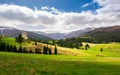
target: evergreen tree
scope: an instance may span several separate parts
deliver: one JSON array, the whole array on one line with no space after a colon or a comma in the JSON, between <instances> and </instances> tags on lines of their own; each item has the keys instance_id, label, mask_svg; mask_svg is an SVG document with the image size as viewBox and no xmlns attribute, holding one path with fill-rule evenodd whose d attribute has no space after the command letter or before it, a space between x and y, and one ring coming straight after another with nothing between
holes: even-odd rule
<instances>
[{"instance_id":1,"label":"evergreen tree","mask_svg":"<svg viewBox=\"0 0 120 75\"><path fill-rule=\"evenodd\" d=\"M10 47L9 42L6 47L6 51L9 52L10 52Z\"/></svg>"},{"instance_id":2,"label":"evergreen tree","mask_svg":"<svg viewBox=\"0 0 120 75\"><path fill-rule=\"evenodd\" d=\"M4 43L0 42L0 51L3 51L3 44Z\"/></svg>"},{"instance_id":3,"label":"evergreen tree","mask_svg":"<svg viewBox=\"0 0 120 75\"><path fill-rule=\"evenodd\" d=\"M29 50L29 53L33 53L33 51L31 50Z\"/></svg>"},{"instance_id":4,"label":"evergreen tree","mask_svg":"<svg viewBox=\"0 0 120 75\"><path fill-rule=\"evenodd\" d=\"M100 51L103 52L103 48L100 48Z\"/></svg>"},{"instance_id":5,"label":"evergreen tree","mask_svg":"<svg viewBox=\"0 0 120 75\"><path fill-rule=\"evenodd\" d=\"M35 45L37 45L37 42L35 40Z\"/></svg>"},{"instance_id":6,"label":"evergreen tree","mask_svg":"<svg viewBox=\"0 0 120 75\"><path fill-rule=\"evenodd\" d=\"M48 49L45 45L43 48L43 54L47 54Z\"/></svg>"},{"instance_id":7,"label":"evergreen tree","mask_svg":"<svg viewBox=\"0 0 120 75\"><path fill-rule=\"evenodd\" d=\"M1 45L1 51L6 51L7 48L6 43L2 42Z\"/></svg>"},{"instance_id":8,"label":"evergreen tree","mask_svg":"<svg viewBox=\"0 0 120 75\"><path fill-rule=\"evenodd\" d=\"M23 44L22 43L24 39L20 33L19 35L16 39L16 40L19 44Z\"/></svg>"},{"instance_id":9,"label":"evergreen tree","mask_svg":"<svg viewBox=\"0 0 120 75\"><path fill-rule=\"evenodd\" d=\"M0 52L1 50L1 41L0 43Z\"/></svg>"},{"instance_id":10,"label":"evergreen tree","mask_svg":"<svg viewBox=\"0 0 120 75\"><path fill-rule=\"evenodd\" d=\"M18 50L19 53L22 53L22 46L20 46Z\"/></svg>"},{"instance_id":11,"label":"evergreen tree","mask_svg":"<svg viewBox=\"0 0 120 75\"><path fill-rule=\"evenodd\" d=\"M16 52L17 52L17 47L15 46L17 45L13 46L13 50L11 51Z\"/></svg>"},{"instance_id":12,"label":"evergreen tree","mask_svg":"<svg viewBox=\"0 0 120 75\"><path fill-rule=\"evenodd\" d=\"M10 52L12 52L14 48L13 47L11 44L9 48L10 50Z\"/></svg>"},{"instance_id":13,"label":"evergreen tree","mask_svg":"<svg viewBox=\"0 0 120 75\"><path fill-rule=\"evenodd\" d=\"M89 47L90 48L89 44L87 44L85 45L85 49L86 51Z\"/></svg>"},{"instance_id":14,"label":"evergreen tree","mask_svg":"<svg viewBox=\"0 0 120 75\"><path fill-rule=\"evenodd\" d=\"M55 44L54 54L57 55L57 48Z\"/></svg>"},{"instance_id":15,"label":"evergreen tree","mask_svg":"<svg viewBox=\"0 0 120 75\"><path fill-rule=\"evenodd\" d=\"M0 46L0 51L3 51L3 43L1 41Z\"/></svg>"},{"instance_id":16,"label":"evergreen tree","mask_svg":"<svg viewBox=\"0 0 120 75\"><path fill-rule=\"evenodd\" d=\"M49 53L51 56L52 53L51 48L49 48Z\"/></svg>"},{"instance_id":17,"label":"evergreen tree","mask_svg":"<svg viewBox=\"0 0 120 75\"><path fill-rule=\"evenodd\" d=\"M35 48L35 53L40 54L41 54L41 49L39 48Z\"/></svg>"},{"instance_id":18,"label":"evergreen tree","mask_svg":"<svg viewBox=\"0 0 120 75\"><path fill-rule=\"evenodd\" d=\"M28 53L28 51L24 46L23 51L23 53Z\"/></svg>"}]
</instances>

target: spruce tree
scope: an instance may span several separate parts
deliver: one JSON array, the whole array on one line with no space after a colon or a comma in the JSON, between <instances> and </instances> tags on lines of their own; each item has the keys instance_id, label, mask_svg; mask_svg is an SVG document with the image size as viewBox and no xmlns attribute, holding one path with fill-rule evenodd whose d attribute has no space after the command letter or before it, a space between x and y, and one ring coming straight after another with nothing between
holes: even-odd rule
<instances>
[{"instance_id":1,"label":"spruce tree","mask_svg":"<svg viewBox=\"0 0 120 75\"><path fill-rule=\"evenodd\" d=\"M10 50L10 52L12 52L14 48L13 47L11 44L9 48Z\"/></svg>"},{"instance_id":2,"label":"spruce tree","mask_svg":"<svg viewBox=\"0 0 120 75\"><path fill-rule=\"evenodd\" d=\"M1 50L1 41L0 43L0 52Z\"/></svg>"},{"instance_id":3,"label":"spruce tree","mask_svg":"<svg viewBox=\"0 0 120 75\"><path fill-rule=\"evenodd\" d=\"M44 46L43 49L43 54L47 54L48 48L49 47Z\"/></svg>"},{"instance_id":4,"label":"spruce tree","mask_svg":"<svg viewBox=\"0 0 120 75\"><path fill-rule=\"evenodd\" d=\"M24 40L21 34L20 33L16 39L16 41L20 44L22 44L23 40Z\"/></svg>"},{"instance_id":5,"label":"spruce tree","mask_svg":"<svg viewBox=\"0 0 120 75\"><path fill-rule=\"evenodd\" d=\"M31 50L29 50L29 53L33 53L33 51Z\"/></svg>"},{"instance_id":6,"label":"spruce tree","mask_svg":"<svg viewBox=\"0 0 120 75\"><path fill-rule=\"evenodd\" d=\"M24 47L22 50L23 53L26 53L26 49Z\"/></svg>"},{"instance_id":7,"label":"spruce tree","mask_svg":"<svg viewBox=\"0 0 120 75\"><path fill-rule=\"evenodd\" d=\"M49 48L49 53L51 56L52 53L51 48Z\"/></svg>"},{"instance_id":8,"label":"spruce tree","mask_svg":"<svg viewBox=\"0 0 120 75\"><path fill-rule=\"evenodd\" d=\"M15 46L17 45L13 46L13 50L11 51L16 52L17 52L17 47Z\"/></svg>"},{"instance_id":9,"label":"spruce tree","mask_svg":"<svg viewBox=\"0 0 120 75\"><path fill-rule=\"evenodd\" d=\"M9 52L10 52L10 47L9 42L6 47L6 51Z\"/></svg>"},{"instance_id":10,"label":"spruce tree","mask_svg":"<svg viewBox=\"0 0 120 75\"><path fill-rule=\"evenodd\" d=\"M3 43L1 41L0 51L3 51Z\"/></svg>"},{"instance_id":11,"label":"spruce tree","mask_svg":"<svg viewBox=\"0 0 120 75\"><path fill-rule=\"evenodd\" d=\"M85 49L86 51L89 47L90 48L89 44L87 44L85 45Z\"/></svg>"},{"instance_id":12,"label":"spruce tree","mask_svg":"<svg viewBox=\"0 0 120 75\"><path fill-rule=\"evenodd\" d=\"M19 53L22 53L22 46L20 46L18 50Z\"/></svg>"},{"instance_id":13,"label":"spruce tree","mask_svg":"<svg viewBox=\"0 0 120 75\"><path fill-rule=\"evenodd\" d=\"M35 48L35 53L40 54L41 54L41 49L37 48Z\"/></svg>"},{"instance_id":14,"label":"spruce tree","mask_svg":"<svg viewBox=\"0 0 120 75\"><path fill-rule=\"evenodd\" d=\"M6 43L2 43L1 46L2 48L1 49L2 51L6 51L7 47Z\"/></svg>"},{"instance_id":15,"label":"spruce tree","mask_svg":"<svg viewBox=\"0 0 120 75\"><path fill-rule=\"evenodd\" d=\"M57 48L55 44L54 54L57 55Z\"/></svg>"}]
</instances>

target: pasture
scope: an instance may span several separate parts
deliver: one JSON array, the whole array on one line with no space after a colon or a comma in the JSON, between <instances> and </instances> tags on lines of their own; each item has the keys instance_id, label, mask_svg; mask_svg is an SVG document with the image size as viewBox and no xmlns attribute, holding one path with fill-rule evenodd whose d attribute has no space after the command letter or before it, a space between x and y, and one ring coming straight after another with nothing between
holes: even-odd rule
<instances>
[{"instance_id":1,"label":"pasture","mask_svg":"<svg viewBox=\"0 0 120 75\"><path fill-rule=\"evenodd\" d=\"M80 49L74 49L62 47L57 47L58 49L58 55L47 55L41 54L27 53L23 53L5 52L0 52L0 75L120 75L120 44L118 43L112 43L110 44L90 44L89 43L90 47L88 50ZM31 43L30 45L25 43L26 46L33 46ZM50 45L48 45L49 47L54 48L54 46ZM14 44L16 43L12 41L9 43ZM103 50L101 53L100 48L103 48ZM41 44L43 43L39 43L37 44ZM5 41L8 39L4 40ZM44 43L43 45L45 45Z\"/></svg>"}]
</instances>

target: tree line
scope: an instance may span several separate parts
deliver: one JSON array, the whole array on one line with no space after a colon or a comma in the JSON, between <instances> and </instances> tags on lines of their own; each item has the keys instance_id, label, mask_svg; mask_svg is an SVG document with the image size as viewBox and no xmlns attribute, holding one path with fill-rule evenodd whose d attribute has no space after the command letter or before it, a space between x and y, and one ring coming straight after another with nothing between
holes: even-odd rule
<instances>
[{"instance_id":1,"label":"tree line","mask_svg":"<svg viewBox=\"0 0 120 75\"><path fill-rule=\"evenodd\" d=\"M36 53L36 54L50 54L51 55L51 54L54 54L57 55L59 53L57 52L57 46L55 44L54 53L52 53L52 51L51 48L49 48L48 46L44 46L42 50L40 48L35 48L35 51L32 50L28 50L27 48L20 46L18 48L16 45L12 45L8 43L5 43L5 42L0 42L0 51L6 51L6 52L17 52L17 53ZM43 50L43 51L42 51Z\"/></svg>"}]
</instances>

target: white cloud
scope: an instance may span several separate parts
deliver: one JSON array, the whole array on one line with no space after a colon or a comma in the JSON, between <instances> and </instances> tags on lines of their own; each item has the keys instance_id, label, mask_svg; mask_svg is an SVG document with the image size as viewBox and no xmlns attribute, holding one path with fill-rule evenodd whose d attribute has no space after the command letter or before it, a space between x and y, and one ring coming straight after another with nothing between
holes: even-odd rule
<instances>
[{"instance_id":1,"label":"white cloud","mask_svg":"<svg viewBox=\"0 0 120 75\"><path fill-rule=\"evenodd\" d=\"M86 7L90 5L91 4L87 3L81 6L82 8Z\"/></svg>"},{"instance_id":2,"label":"white cloud","mask_svg":"<svg viewBox=\"0 0 120 75\"><path fill-rule=\"evenodd\" d=\"M92 11L83 11L79 13L71 12L62 12L58 10L53 7L42 7L40 10L35 7L35 9L34 10L30 8L24 6L12 5L4 4L0 5L0 26L7 26L14 27L27 30L35 30L44 31L49 33L54 32L62 32L60 33L72 31L89 27L98 27L107 26L120 25L120 20L119 22L120 16L120 9L119 4L120 6L120 1L118 0L94 0L94 2L97 2L102 8L97 9L96 12L97 14L92 13Z\"/></svg>"}]
</instances>

